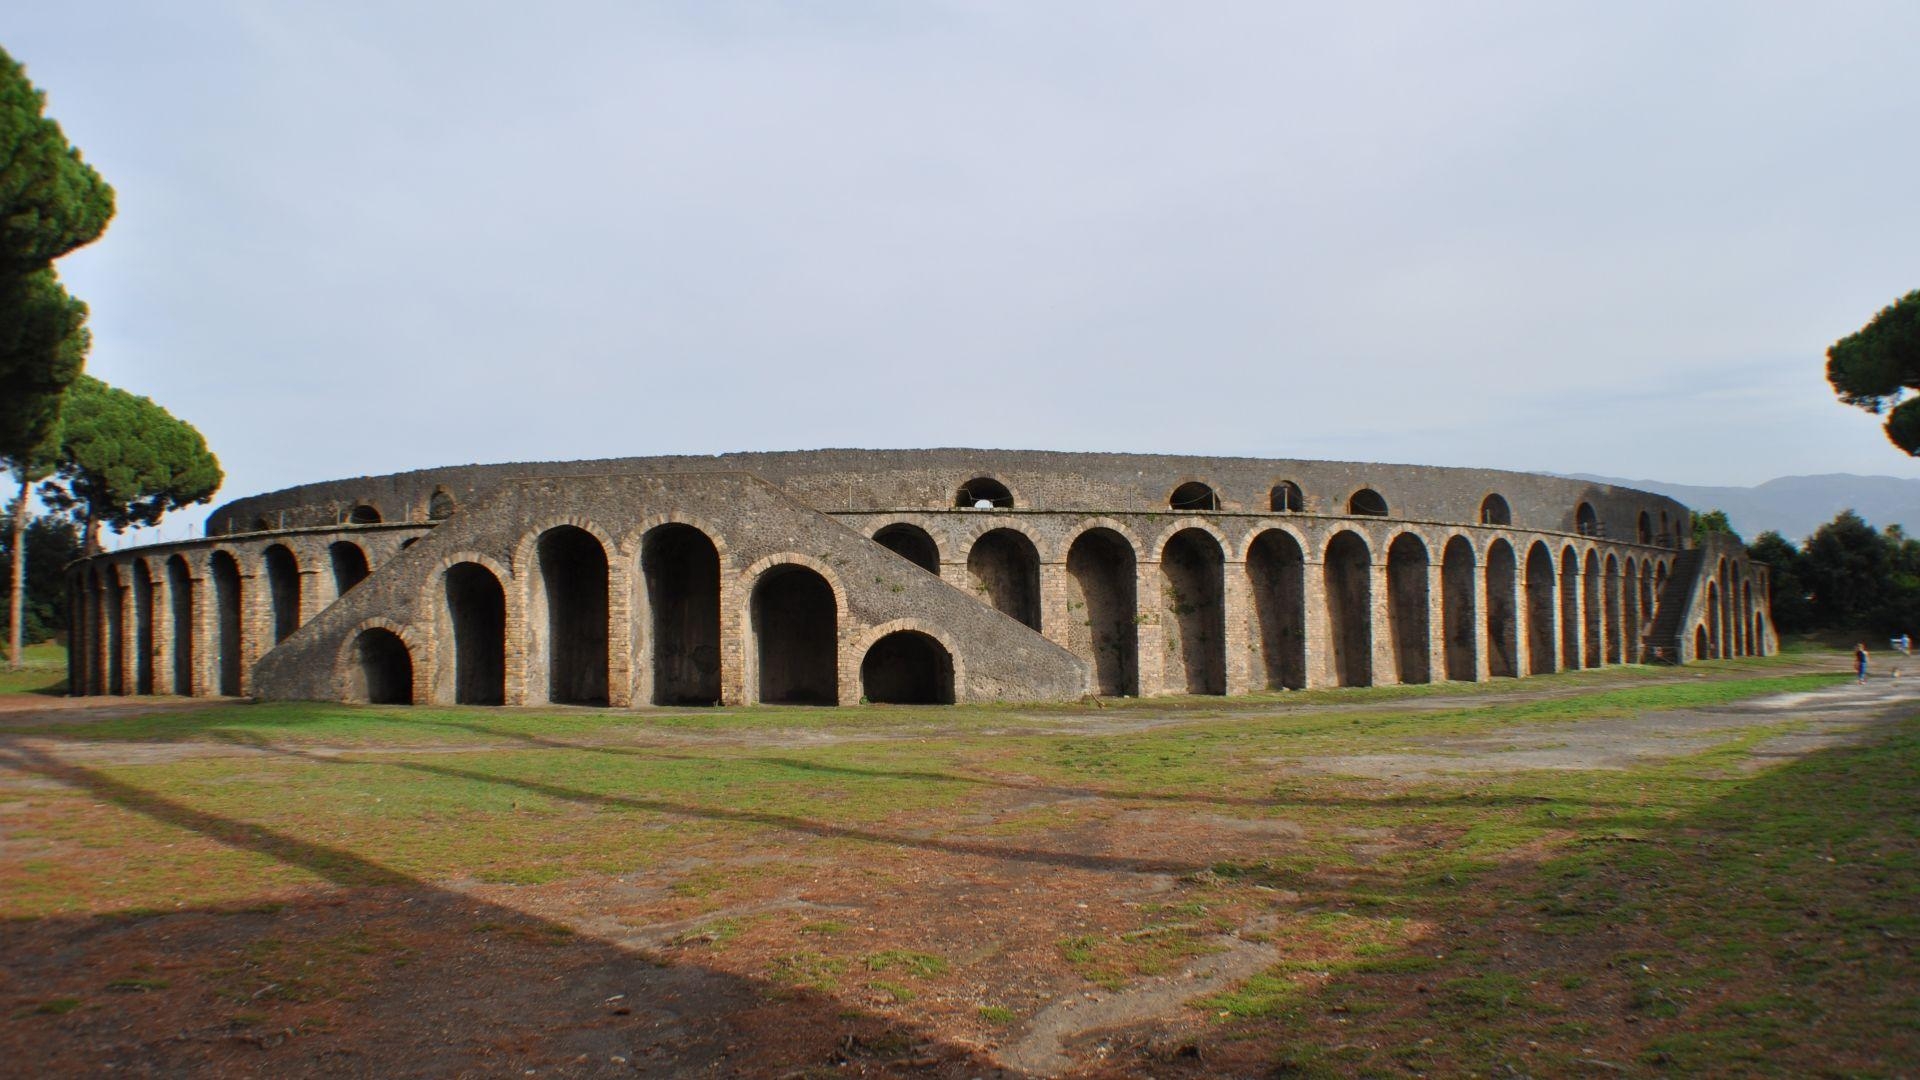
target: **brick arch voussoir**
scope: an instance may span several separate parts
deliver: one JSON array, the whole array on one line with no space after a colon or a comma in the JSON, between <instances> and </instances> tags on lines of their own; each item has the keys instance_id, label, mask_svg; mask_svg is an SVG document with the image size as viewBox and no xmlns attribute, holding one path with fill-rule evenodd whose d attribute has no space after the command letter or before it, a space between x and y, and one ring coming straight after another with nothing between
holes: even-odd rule
<instances>
[{"instance_id":1,"label":"brick arch voussoir","mask_svg":"<svg viewBox=\"0 0 1920 1080\"><path fill-rule=\"evenodd\" d=\"M1315 548L1308 536L1307 530L1290 522L1271 520L1260 520L1247 529L1236 548L1238 561L1245 562L1250 558L1252 547L1261 537L1270 532L1277 532L1289 536L1299 547L1304 562L1313 556Z\"/></svg>"},{"instance_id":2,"label":"brick arch voussoir","mask_svg":"<svg viewBox=\"0 0 1920 1080\"><path fill-rule=\"evenodd\" d=\"M1143 561L1160 562L1167 545L1176 534L1191 529L1197 529L1211 535L1220 547L1223 560L1230 558L1237 550L1244 558L1244 551L1233 542L1219 525L1199 516L1184 515L1166 524L1155 536L1152 545L1142 556Z\"/></svg>"},{"instance_id":3,"label":"brick arch voussoir","mask_svg":"<svg viewBox=\"0 0 1920 1080\"><path fill-rule=\"evenodd\" d=\"M577 515L560 515L537 520L529 525L515 544L512 562L515 577L524 579L532 577L522 571L533 566L539 538L552 529L564 526L578 527L592 536L599 542L611 566L618 561L614 558L620 549L610 533L590 518Z\"/></svg>"},{"instance_id":4,"label":"brick arch voussoir","mask_svg":"<svg viewBox=\"0 0 1920 1080\"><path fill-rule=\"evenodd\" d=\"M394 633L406 647L409 653L412 681L410 696L415 704L426 701L431 692L432 662L430 641L413 627L378 615L360 621L344 634L335 654L334 667L336 685L342 685L346 680L346 668L351 662L351 653L362 634L373 629L383 629Z\"/></svg>"},{"instance_id":5,"label":"brick arch voussoir","mask_svg":"<svg viewBox=\"0 0 1920 1080\"><path fill-rule=\"evenodd\" d=\"M958 561L965 563L970 560L973 549L982 538L989 533L1002 530L1012 531L1024 537L1032 544L1039 562L1044 563L1058 561L1050 550L1051 546L1035 535L1030 526L1023 522L1007 521L974 522L961 542Z\"/></svg>"},{"instance_id":6,"label":"brick arch voussoir","mask_svg":"<svg viewBox=\"0 0 1920 1080\"><path fill-rule=\"evenodd\" d=\"M908 525L921 529L934 542L938 563L946 564L948 550L956 545L952 543L950 527L939 520L941 516L928 513L901 512L870 517L865 527L859 531L869 540L874 540L881 531L895 525Z\"/></svg>"},{"instance_id":7,"label":"brick arch voussoir","mask_svg":"<svg viewBox=\"0 0 1920 1080\"><path fill-rule=\"evenodd\" d=\"M731 569L734 557L731 547L723 531L706 518L676 510L668 510L642 519L622 535L617 553L623 561L637 565L647 535L657 528L674 524L688 526L701 532L715 548L723 573Z\"/></svg>"}]
</instances>

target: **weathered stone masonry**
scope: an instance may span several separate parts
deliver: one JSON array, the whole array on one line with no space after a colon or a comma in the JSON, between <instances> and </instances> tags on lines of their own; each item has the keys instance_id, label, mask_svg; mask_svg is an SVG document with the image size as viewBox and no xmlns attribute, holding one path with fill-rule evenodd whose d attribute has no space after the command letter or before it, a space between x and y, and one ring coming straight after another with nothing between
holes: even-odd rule
<instances>
[{"instance_id":1,"label":"weathered stone masonry","mask_svg":"<svg viewBox=\"0 0 1920 1080\"><path fill-rule=\"evenodd\" d=\"M73 566L71 684L77 694L155 694L483 705L933 702L1066 699L1096 695L1229 694L1330 686L1485 680L1612 664L1765 654L1774 648L1766 568L1725 537L1692 546L1687 508L1650 493L1534 474L1353 463L949 449L918 451L827 451L456 467L311 485L237 501L211 515L207 538L105 553Z\"/></svg>"}]
</instances>

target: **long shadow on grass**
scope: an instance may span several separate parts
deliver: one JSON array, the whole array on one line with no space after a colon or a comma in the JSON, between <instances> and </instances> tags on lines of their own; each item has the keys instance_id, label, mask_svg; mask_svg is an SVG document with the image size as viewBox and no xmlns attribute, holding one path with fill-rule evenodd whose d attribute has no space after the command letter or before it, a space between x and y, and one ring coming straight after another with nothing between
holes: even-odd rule
<instances>
[{"instance_id":1,"label":"long shadow on grass","mask_svg":"<svg viewBox=\"0 0 1920 1080\"><path fill-rule=\"evenodd\" d=\"M1296 807L1500 807L1551 801L1543 798L1462 792L1441 796L1397 793L1379 797L1350 798L1293 792L1282 795L1258 796L1125 789L1048 783L923 769L873 768L827 763L786 756L745 754L720 757L655 748L635 748L571 742L528 733L445 719L422 719L412 723L471 732L533 748L596 754L646 760L667 760L705 764L745 763L778 766L792 770L861 779L901 780L983 787L1069 798L1083 798L1273 809ZM217 731L217 737L265 751L281 749L271 741L241 732ZM1585 798L1582 804L1598 808L1621 804Z\"/></svg>"},{"instance_id":2,"label":"long shadow on grass","mask_svg":"<svg viewBox=\"0 0 1920 1080\"><path fill-rule=\"evenodd\" d=\"M436 887L349 851L206 811L28 747L0 750L0 765L51 780L158 822L310 872L345 892L279 903L141 913L130 917L0 920L0 942L14 1018L0 1029L0 1051L18 1075L80 1075L119 1065L170 1074L355 1075L499 1075L554 1071L570 1075L781 1075L849 1068L868 1074L897 1058L913 1057L917 1075L978 1076L996 1067L977 1050L856 1009L830 995L746 978L683 961L668 966L530 914ZM159 956L166 979L142 958Z\"/></svg>"}]
</instances>

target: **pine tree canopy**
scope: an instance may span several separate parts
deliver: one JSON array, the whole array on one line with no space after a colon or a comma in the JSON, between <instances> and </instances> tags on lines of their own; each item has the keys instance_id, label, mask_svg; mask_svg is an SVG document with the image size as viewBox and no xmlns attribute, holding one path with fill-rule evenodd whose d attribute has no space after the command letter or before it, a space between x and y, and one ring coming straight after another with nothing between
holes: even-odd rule
<instances>
[{"instance_id":1,"label":"pine tree canopy","mask_svg":"<svg viewBox=\"0 0 1920 1080\"><path fill-rule=\"evenodd\" d=\"M45 95L29 82L21 65L0 49L0 274L28 273L99 237L114 214L113 190L67 141L58 123L44 116Z\"/></svg>"},{"instance_id":2,"label":"pine tree canopy","mask_svg":"<svg viewBox=\"0 0 1920 1080\"><path fill-rule=\"evenodd\" d=\"M1920 390L1920 290L1912 291L1882 310L1860 330L1837 341L1828 350L1827 378L1842 401L1878 414L1893 406L1884 427L1891 441L1911 455L1920 455L1920 397L1901 400L1908 390Z\"/></svg>"},{"instance_id":3,"label":"pine tree canopy","mask_svg":"<svg viewBox=\"0 0 1920 1080\"><path fill-rule=\"evenodd\" d=\"M68 390L63 418L59 468L54 481L42 486L42 498L54 509L70 511L84 523L89 546L96 542L98 525L106 525L118 532L132 526L155 524L170 510L210 500L223 481L223 472L199 431L147 398L108 386L91 376L81 375Z\"/></svg>"},{"instance_id":4,"label":"pine tree canopy","mask_svg":"<svg viewBox=\"0 0 1920 1080\"><path fill-rule=\"evenodd\" d=\"M91 340L86 325L88 306L68 294L50 267L26 275L0 275L0 389L0 457L34 476L37 461L50 458L57 449L55 438L63 394L82 369Z\"/></svg>"}]
</instances>

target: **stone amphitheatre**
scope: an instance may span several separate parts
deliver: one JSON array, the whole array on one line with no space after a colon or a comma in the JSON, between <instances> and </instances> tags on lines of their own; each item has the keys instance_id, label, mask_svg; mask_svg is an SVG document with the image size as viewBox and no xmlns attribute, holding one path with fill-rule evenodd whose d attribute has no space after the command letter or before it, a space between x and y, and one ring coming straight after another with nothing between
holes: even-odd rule
<instances>
[{"instance_id":1,"label":"stone amphitheatre","mask_svg":"<svg viewBox=\"0 0 1920 1080\"><path fill-rule=\"evenodd\" d=\"M1646 492L1552 476L1485 470L1293 460L941 449L909 451L834 450L452 467L305 485L228 503L210 515L204 538L103 552L71 569L73 692L478 705L860 704L1061 700L1485 680L1625 663L1668 662L1773 652L1766 570L1728 536L1695 543L1686 506Z\"/></svg>"}]
</instances>

